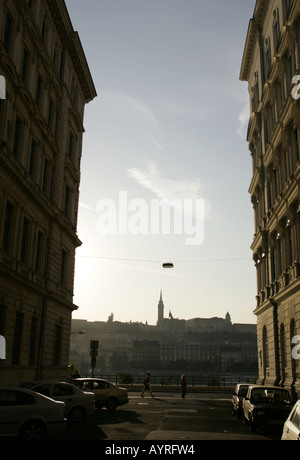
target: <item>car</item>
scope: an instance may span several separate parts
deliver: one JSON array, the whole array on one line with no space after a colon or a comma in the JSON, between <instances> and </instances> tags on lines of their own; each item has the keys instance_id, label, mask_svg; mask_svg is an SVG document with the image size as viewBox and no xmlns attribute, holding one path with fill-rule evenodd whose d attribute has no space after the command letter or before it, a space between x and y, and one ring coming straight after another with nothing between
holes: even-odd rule
<instances>
[{"instance_id":1,"label":"car","mask_svg":"<svg viewBox=\"0 0 300 460\"><path fill-rule=\"evenodd\" d=\"M40 440L44 439L48 436L63 432L65 430L67 421L65 417L65 404L54 400L24 388L16 387L0 387L0 437L17 437L22 440Z\"/></svg>"},{"instance_id":2,"label":"car","mask_svg":"<svg viewBox=\"0 0 300 460\"><path fill-rule=\"evenodd\" d=\"M238 383L235 387L232 397L232 409L233 413L237 418L241 416L243 413L243 398L246 396L249 385L249 384Z\"/></svg>"},{"instance_id":3,"label":"car","mask_svg":"<svg viewBox=\"0 0 300 460\"><path fill-rule=\"evenodd\" d=\"M257 427L261 428L268 427L272 425L275 426L282 427L291 409L291 399L288 390L281 387L274 386L254 385L250 385L248 388L247 394L243 401L243 414L245 423L249 425L251 431L256 431Z\"/></svg>"},{"instance_id":4,"label":"car","mask_svg":"<svg viewBox=\"0 0 300 460\"><path fill-rule=\"evenodd\" d=\"M39 382L28 382L22 385L31 389L31 390L49 397L57 401L63 401L65 404L65 414L69 422L82 422L87 416L91 416L95 414L95 393L83 391L71 383L58 381L41 381Z\"/></svg>"},{"instance_id":5,"label":"car","mask_svg":"<svg viewBox=\"0 0 300 460\"><path fill-rule=\"evenodd\" d=\"M291 411L287 419L284 424L281 440L300 440L300 400L298 400Z\"/></svg>"},{"instance_id":6,"label":"car","mask_svg":"<svg viewBox=\"0 0 300 460\"><path fill-rule=\"evenodd\" d=\"M95 403L97 410L105 406L106 410L112 411L116 409L117 407L128 403L129 399L127 389L118 386L104 379L94 378L77 378L73 380L74 385L83 390L92 391L95 395Z\"/></svg>"}]
</instances>

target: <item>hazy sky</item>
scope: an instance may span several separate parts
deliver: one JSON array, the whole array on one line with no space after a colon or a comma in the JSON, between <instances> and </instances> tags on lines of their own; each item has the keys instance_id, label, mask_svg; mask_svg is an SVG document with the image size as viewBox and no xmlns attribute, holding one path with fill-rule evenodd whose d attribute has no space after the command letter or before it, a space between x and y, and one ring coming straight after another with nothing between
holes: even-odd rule
<instances>
[{"instance_id":1,"label":"hazy sky","mask_svg":"<svg viewBox=\"0 0 300 460\"><path fill-rule=\"evenodd\" d=\"M166 318L171 310L174 318L188 319L196 317L224 316L229 310L233 322L256 322L255 314L256 276L250 248L254 233L253 212L248 191L252 173L251 159L246 140L248 114L248 99L247 84L238 80L249 19L253 16L255 0L96 0L66 0L74 29L79 33L97 91L98 97L86 107L78 229L78 236L84 244L77 250L74 303L80 307L72 317L105 321L112 312L117 321L138 321L156 324L159 295L162 288ZM176 231L171 218L170 232L155 234L154 228L160 215L152 205L178 199L194 208L194 220L188 212L182 215L183 231ZM199 204L199 217L204 202L204 219L195 220ZM174 262L174 269L162 268L163 262ZM140 228L145 234L135 234Z\"/></svg>"}]
</instances>

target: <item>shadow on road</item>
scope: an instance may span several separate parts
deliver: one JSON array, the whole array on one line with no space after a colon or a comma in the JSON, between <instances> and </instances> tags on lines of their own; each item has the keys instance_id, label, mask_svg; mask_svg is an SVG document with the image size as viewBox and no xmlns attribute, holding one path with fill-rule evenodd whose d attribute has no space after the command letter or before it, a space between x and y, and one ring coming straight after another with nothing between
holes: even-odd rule
<instances>
[{"instance_id":1,"label":"shadow on road","mask_svg":"<svg viewBox=\"0 0 300 460\"><path fill-rule=\"evenodd\" d=\"M140 419L140 414L135 411L117 409L111 412L104 409L99 409L95 415L95 423L112 424L124 423L125 422L133 424L145 424Z\"/></svg>"}]
</instances>

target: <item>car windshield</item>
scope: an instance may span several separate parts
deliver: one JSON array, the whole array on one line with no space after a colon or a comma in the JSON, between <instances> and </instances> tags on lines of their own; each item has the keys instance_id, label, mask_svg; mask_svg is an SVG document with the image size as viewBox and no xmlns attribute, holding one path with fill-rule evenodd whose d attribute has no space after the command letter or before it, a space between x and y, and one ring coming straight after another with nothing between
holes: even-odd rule
<instances>
[{"instance_id":1,"label":"car windshield","mask_svg":"<svg viewBox=\"0 0 300 460\"><path fill-rule=\"evenodd\" d=\"M255 403L285 404L289 404L290 402L290 397L288 391L279 389L271 389L265 388L267 389L253 389L251 397L251 401Z\"/></svg>"}]
</instances>

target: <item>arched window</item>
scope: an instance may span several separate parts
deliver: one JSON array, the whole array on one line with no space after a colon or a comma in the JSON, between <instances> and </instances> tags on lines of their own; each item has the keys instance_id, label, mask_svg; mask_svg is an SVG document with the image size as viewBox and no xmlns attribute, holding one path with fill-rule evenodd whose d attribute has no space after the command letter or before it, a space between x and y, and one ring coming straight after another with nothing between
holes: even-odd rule
<instances>
[{"instance_id":1,"label":"arched window","mask_svg":"<svg viewBox=\"0 0 300 460\"><path fill-rule=\"evenodd\" d=\"M286 360L286 343L285 332L285 328L283 323L281 323L280 328L280 357L281 369L282 373L281 375L283 380L285 380L285 376Z\"/></svg>"},{"instance_id":2,"label":"arched window","mask_svg":"<svg viewBox=\"0 0 300 460\"><path fill-rule=\"evenodd\" d=\"M290 324L290 345L291 355L292 353L293 345L292 341L293 337L297 335L297 331L296 322L294 318L292 318ZM297 378L297 374L299 366L299 360L293 359L292 357L292 367L291 365L292 376L293 382L295 382Z\"/></svg>"},{"instance_id":3,"label":"arched window","mask_svg":"<svg viewBox=\"0 0 300 460\"><path fill-rule=\"evenodd\" d=\"M266 377L267 370L269 367L269 352L268 335L266 326L264 326L263 331L263 363L264 373L264 377Z\"/></svg>"}]
</instances>

